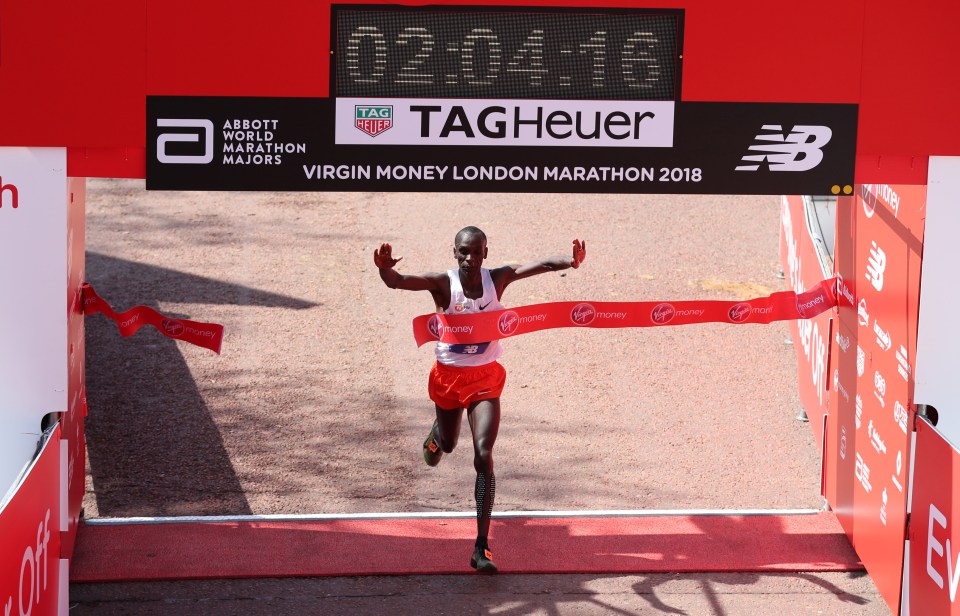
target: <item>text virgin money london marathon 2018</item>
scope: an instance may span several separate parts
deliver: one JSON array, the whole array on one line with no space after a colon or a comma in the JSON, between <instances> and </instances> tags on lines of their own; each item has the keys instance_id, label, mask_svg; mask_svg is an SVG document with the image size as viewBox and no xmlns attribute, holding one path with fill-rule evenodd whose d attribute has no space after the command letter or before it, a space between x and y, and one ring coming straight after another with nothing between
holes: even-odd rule
<instances>
[{"instance_id":1,"label":"text virgin money london marathon 2018","mask_svg":"<svg viewBox=\"0 0 960 616\"><path fill-rule=\"evenodd\" d=\"M597 182L624 182L631 183L654 182L679 182L685 178L694 183L701 181L702 173L699 168L670 168L595 166L590 167L574 166L552 166L454 165L355 165L313 164L302 166L305 178L309 180L349 180L432 181L519 181Z\"/></svg>"}]
</instances>

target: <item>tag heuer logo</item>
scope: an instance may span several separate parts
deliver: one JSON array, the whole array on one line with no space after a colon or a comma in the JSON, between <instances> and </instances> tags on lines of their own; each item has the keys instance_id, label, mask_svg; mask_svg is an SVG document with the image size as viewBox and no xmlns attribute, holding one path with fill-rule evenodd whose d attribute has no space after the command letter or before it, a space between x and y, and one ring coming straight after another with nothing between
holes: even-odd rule
<instances>
[{"instance_id":1,"label":"tag heuer logo","mask_svg":"<svg viewBox=\"0 0 960 616\"><path fill-rule=\"evenodd\" d=\"M355 108L355 126L361 131L368 134L372 137L379 135L392 127L393 106L365 106L357 105Z\"/></svg>"}]
</instances>

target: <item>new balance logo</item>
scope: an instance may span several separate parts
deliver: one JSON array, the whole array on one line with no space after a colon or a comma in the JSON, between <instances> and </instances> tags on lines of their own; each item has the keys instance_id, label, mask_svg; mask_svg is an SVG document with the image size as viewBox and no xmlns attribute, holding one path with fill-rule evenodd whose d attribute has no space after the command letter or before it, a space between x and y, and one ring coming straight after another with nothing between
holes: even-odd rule
<instances>
[{"instance_id":1,"label":"new balance logo","mask_svg":"<svg viewBox=\"0 0 960 616\"><path fill-rule=\"evenodd\" d=\"M882 291L883 286L886 261L885 252L879 247L875 241L872 241L867 262L866 273L866 278L877 291Z\"/></svg>"},{"instance_id":2,"label":"new balance logo","mask_svg":"<svg viewBox=\"0 0 960 616\"><path fill-rule=\"evenodd\" d=\"M751 153L744 155L741 160L744 164L736 167L736 171L756 171L761 167L760 163L766 163L768 170L800 172L815 168L823 159L822 147L830 141L832 134L830 127L813 125L795 125L790 133L784 132L781 125L763 125L761 133L756 136L755 143L748 148Z\"/></svg>"}]
</instances>

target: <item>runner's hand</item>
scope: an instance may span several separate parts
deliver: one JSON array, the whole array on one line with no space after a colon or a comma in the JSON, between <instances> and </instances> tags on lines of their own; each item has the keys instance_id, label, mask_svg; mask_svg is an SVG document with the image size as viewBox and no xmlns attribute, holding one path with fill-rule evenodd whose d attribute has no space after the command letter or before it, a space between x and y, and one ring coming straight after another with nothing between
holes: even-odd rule
<instances>
[{"instance_id":1,"label":"runner's hand","mask_svg":"<svg viewBox=\"0 0 960 616\"><path fill-rule=\"evenodd\" d=\"M571 266L576 269L584 261L586 253L586 242L575 239L573 242L573 254Z\"/></svg>"},{"instance_id":2,"label":"runner's hand","mask_svg":"<svg viewBox=\"0 0 960 616\"><path fill-rule=\"evenodd\" d=\"M374 261L376 266L380 269L391 269L403 258L392 259L392 246L388 243L383 243L379 248L374 251Z\"/></svg>"}]
</instances>

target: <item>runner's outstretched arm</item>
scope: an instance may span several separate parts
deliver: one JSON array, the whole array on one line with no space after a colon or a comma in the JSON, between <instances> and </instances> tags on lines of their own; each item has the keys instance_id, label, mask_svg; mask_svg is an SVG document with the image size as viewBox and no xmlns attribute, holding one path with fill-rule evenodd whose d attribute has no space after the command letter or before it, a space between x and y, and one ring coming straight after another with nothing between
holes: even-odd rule
<instances>
[{"instance_id":1,"label":"runner's outstretched arm","mask_svg":"<svg viewBox=\"0 0 960 616\"><path fill-rule=\"evenodd\" d=\"M573 240L572 256L555 256L543 260L531 262L518 266L504 266L492 272L500 294L511 282L547 272L560 271L570 268L578 268L585 258L586 254L586 242L577 239Z\"/></svg>"},{"instance_id":2,"label":"runner's outstretched arm","mask_svg":"<svg viewBox=\"0 0 960 616\"><path fill-rule=\"evenodd\" d=\"M387 287L395 289L418 291L422 290L434 292L440 290L439 282L445 282L446 278L444 274L404 275L397 272L394 267L402 258L392 258L392 246L388 243L383 243L373 254L375 264L378 268L380 276Z\"/></svg>"}]
</instances>

